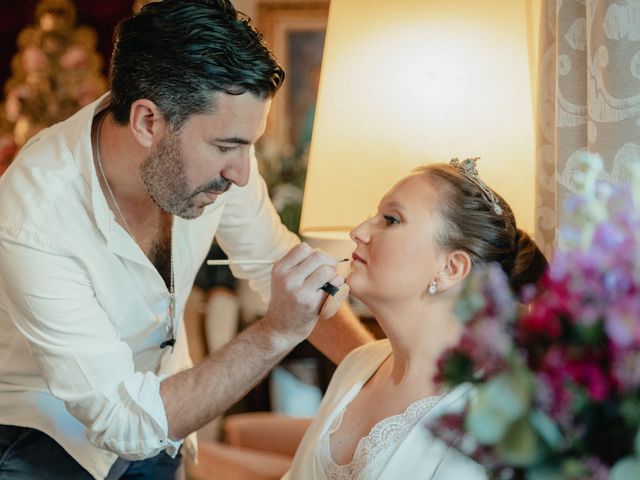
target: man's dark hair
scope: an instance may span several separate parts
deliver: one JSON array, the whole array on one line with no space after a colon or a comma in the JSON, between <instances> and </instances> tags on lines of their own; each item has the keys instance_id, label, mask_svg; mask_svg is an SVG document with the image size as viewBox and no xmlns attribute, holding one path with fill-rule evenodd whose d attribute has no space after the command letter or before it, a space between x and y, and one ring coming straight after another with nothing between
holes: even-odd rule
<instances>
[{"instance_id":1,"label":"man's dark hair","mask_svg":"<svg viewBox=\"0 0 640 480\"><path fill-rule=\"evenodd\" d=\"M174 129L180 128L191 114L212 112L213 107L213 93L222 92L235 95L250 92L261 99L272 98L284 81L284 71L273 54L263 42L261 34L252 26L248 17L238 12L228 0L164 0L147 4L139 13L121 22L116 29L115 44L110 67L110 76L112 100L111 112L116 122L123 125L128 123L132 102L144 98L153 101L164 114L169 125Z\"/></svg>"}]
</instances>

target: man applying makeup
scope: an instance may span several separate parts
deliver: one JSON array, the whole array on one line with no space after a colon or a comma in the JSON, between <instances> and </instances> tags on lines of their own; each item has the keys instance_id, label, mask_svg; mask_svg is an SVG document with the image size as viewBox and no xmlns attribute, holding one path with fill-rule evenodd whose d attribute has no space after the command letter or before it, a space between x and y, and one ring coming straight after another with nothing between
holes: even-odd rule
<instances>
[{"instance_id":1,"label":"man applying makeup","mask_svg":"<svg viewBox=\"0 0 640 480\"><path fill-rule=\"evenodd\" d=\"M263 132L270 103L284 79L284 72L252 26L227 0L166 0L149 4L119 26L110 69L111 91L67 120L43 131L28 143L0 181L0 397L0 478L173 478L180 462L180 448L185 438L236 402L300 341L307 338L334 361L371 338L346 306L332 320L316 322L326 294L319 288L327 281L339 283L334 259L303 244L281 224L258 172L253 147ZM282 259L272 268L267 265L236 265L232 271L271 301L264 317L197 366L190 366L182 314L197 270L205 258L214 235L229 257Z\"/></svg>"}]
</instances>

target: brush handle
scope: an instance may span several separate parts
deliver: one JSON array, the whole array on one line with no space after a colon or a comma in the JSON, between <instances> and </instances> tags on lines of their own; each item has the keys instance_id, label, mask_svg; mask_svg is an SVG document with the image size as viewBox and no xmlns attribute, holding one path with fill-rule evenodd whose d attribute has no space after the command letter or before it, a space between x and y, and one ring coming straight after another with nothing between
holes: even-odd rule
<instances>
[{"instance_id":1,"label":"brush handle","mask_svg":"<svg viewBox=\"0 0 640 480\"><path fill-rule=\"evenodd\" d=\"M212 266L226 265L237 264L243 265L244 264L265 264L270 265L275 263L275 261L271 259L263 259L241 258L237 258L233 259L213 260L207 260L207 265Z\"/></svg>"},{"instance_id":2,"label":"brush handle","mask_svg":"<svg viewBox=\"0 0 640 480\"><path fill-rule=\"evenodd\" d=\"M326 299L320 311L319 315L321 319L326 319L331 317L335 315L343 302L347 299L350 289L347 284L343 284L339 287L332 286L333 288L337 288L337 292L334 294L329 294ZM323 290L327 291L324 287Z\"/></svg>"},{"instance_id":3,"label":"brush handle","mask_svg":"<svg viewBox=\"0 0 640 480\"><path fill-rule=\"evenodd\" d=\"M236 258L232 259L207 260L207 266L216 266L236 264L243 265L260 264L265 265L271 265L277 262L277 260L269 259L240 258ZM339 263L348 261L350 259L346 258L344 259L337 260Z\"/></svg>"}]
</instances>

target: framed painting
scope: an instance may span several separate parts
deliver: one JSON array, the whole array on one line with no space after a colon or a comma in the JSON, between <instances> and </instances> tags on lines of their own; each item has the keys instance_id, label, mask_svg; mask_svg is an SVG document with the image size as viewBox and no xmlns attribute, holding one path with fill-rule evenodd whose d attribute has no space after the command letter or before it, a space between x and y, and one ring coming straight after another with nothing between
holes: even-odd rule
<instances>
[{"instance_id":1,"label":"framed painting","mask_svg":"<svg viewBox=\"0 0 640 480\"><path fill-rule=\"evenodd\" d=\"M281 90L273 100L265 134L265 140L276 145L278 150L301 154L307 147L310 140L316 101L329 8L329 1L320 2L259 2L258 7L258 26L268 44L286 71L286 78Z\"/></svg>"}]
</instances>

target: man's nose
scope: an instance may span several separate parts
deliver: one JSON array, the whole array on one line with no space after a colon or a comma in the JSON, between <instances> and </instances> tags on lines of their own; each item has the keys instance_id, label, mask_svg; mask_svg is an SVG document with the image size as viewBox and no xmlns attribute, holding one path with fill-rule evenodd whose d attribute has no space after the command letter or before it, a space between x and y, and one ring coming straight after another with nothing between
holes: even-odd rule
<instances>
[{"instance_id":1,"label":"man's nose","mask_svg":"<svg viewBox=\"0 0 640 480\"><path fill-rule=\"evenodd\" d=\"M245 148L240 148L238 156L230 161L230 163L225 167L221 173L221 175L235 184L241 187L246 186L248 182L250 174L250 149L248 146Z\"/></svg>"}]
</instances>

